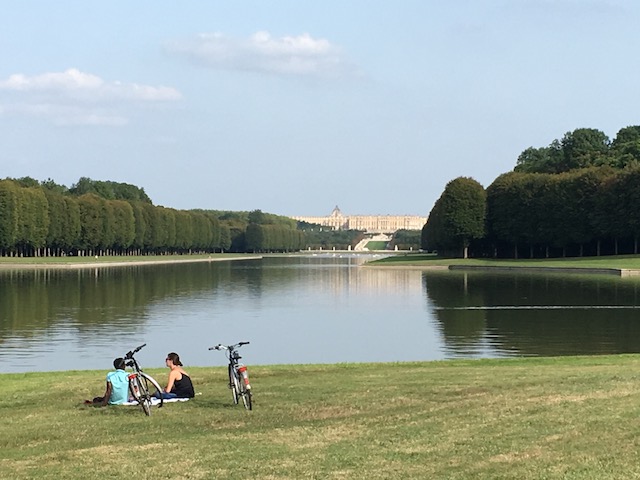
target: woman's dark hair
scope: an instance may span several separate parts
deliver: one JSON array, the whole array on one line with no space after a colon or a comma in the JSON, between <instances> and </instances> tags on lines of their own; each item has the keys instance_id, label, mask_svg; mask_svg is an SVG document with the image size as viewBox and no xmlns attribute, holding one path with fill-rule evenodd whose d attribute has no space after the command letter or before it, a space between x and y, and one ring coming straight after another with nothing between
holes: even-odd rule
<instances>
[{"instance_id":1,"label":"woman's dark hair","mask_svg":"<svg viewBox=\"0 0 640 480\"><path fill-rule=\"evenodd\" d=\"M180 366L184 365L181 362L178 354L174 352L172 352L167 355L167 358L171 360L174 365Z\"/></svg>"},{"instance_id":2,"label":"woman's dark hair","mask_svg":"<svg viewBox=\"0 0 640 480\"><path fill-rule=\"evenodd\" d=\"M121 357L117 358L113 361L114 368L124 370L125 368L125 360Z\"/></svg>"}]
</instances>

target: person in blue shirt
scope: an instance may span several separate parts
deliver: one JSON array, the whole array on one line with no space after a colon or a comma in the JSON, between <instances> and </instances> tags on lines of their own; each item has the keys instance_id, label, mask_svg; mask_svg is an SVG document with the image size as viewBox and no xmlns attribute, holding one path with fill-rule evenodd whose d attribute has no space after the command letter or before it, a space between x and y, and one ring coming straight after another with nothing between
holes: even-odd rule
<instances>
[{"instance_id":1,"label":"person in blue shirt","mask_svg":"<svg viewBox=\"0 0 640 480\"><path fill-rule=\"evenodd\" d=\"M106 377L106 391L102 397L96 397L92 400L86 400L85 403L99 406L114 405L122 404L128 401L128 396L129 386L128 375L125 369L125 360L120 357L115 359L113 363L115 370L108 373Z\"/></svg>"}]
</instances>

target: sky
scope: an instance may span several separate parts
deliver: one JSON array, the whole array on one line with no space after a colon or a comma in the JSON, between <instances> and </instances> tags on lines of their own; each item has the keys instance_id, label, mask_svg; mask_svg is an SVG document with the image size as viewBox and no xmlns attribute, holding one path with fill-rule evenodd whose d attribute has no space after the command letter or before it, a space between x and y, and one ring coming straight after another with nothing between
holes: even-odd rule
<instances>
[{"instance_id":1,"label":"sky","mask_svg":"<svg viewBox=\"0 0 640 480\"><path fill-rule=\"evenodd\" d=\"M327 216L337 204L345 215L427 215L449 181L461 176L472 177L486 187L500 174L512 170L520 153L528 147L543 147L577 128L597 128L613 139L622 127L640 124L640 63L636 49L640 42L640 2L633 0L383 0L263 1L69 0L0 0L0 178L34 177L71 187L81 177L141 186L155 204L178 209L255 210L287 216Z\"/></svg>"}]
</instances>

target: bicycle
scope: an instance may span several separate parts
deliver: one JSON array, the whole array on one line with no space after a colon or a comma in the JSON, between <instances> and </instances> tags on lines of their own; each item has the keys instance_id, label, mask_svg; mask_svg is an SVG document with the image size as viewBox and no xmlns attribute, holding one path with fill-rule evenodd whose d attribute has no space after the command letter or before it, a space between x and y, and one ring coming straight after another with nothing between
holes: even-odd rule
<instances>
[{"instance_id":1,"label":"bicycle","mask_svg":"<svg viewBox=\"0 0 640 480\"><path fill-rule=\"evenodd\" d=\"M128 374L129 382L129 390L133 398L140 405L146 416L151 415L152 398L156 397L159 398L158 406L159 408L163 406L162 390L158 383L149 375L144 372L133 355L147 345L143 344L126 354L124 358L126 367L132 368L132 373Z\"/></svg>"},{"instance_id":2,"label":"bicycle","mask_svg":"<svg viewBox=\"0 0 640 480\"><path fill-rule=\"evenodd\" d=\"M229 381L229 387L232 391L233 401L236 406L239 402L239 398L242 398L243 404L247 410L252 410L252 395L251 386L249 380L247 367L240 362L241 357L237 350L241 346L249 344L251 342L240 342L236 344L227 346L220 344L209 348L209 350L224 350L229 361L228 367Z\"/></svg>"}]
</instances>

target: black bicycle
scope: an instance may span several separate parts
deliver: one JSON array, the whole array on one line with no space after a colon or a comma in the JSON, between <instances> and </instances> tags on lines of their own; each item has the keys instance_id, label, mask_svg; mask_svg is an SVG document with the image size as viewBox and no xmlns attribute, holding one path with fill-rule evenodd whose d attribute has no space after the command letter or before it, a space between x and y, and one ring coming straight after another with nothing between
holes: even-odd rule
<instances>
[{"instance_id":1,"label":"black bicycle","mask_svg":"<svg viewBox=\"0 0 640 480\"><path fill-rule=\"evenodd\" d=\"M132 368L132 373L128 374L129 382L129 391L136 402L140 405L146 416L151 415L151 407L154 403L153 400L154 396L160 400L157 402L158 408L163 406L162 390L158 383L149 375L143 372L141 367L133 355L147 345L143 344L133 350L128 352L124 357L126 366Z\"/></svg>"},{"instance_id":2,"label":"black bicycle","mask_svg":"<svg viewBox=\"0 0 640 480\"><path fill-rule=\"evenodd\" d=\"M229 381L229 387L232 392L233 400L236 405L239 403L239 398L242 398L243 404L247 410L252 410L252 394L247 367L240 362L241 357L237 350L242 346L251 342L240 342L233 345L225 345L219 344L208 349L211 350L224 350L229 361L228 367Z\"/></svg>"}]
</instances>

